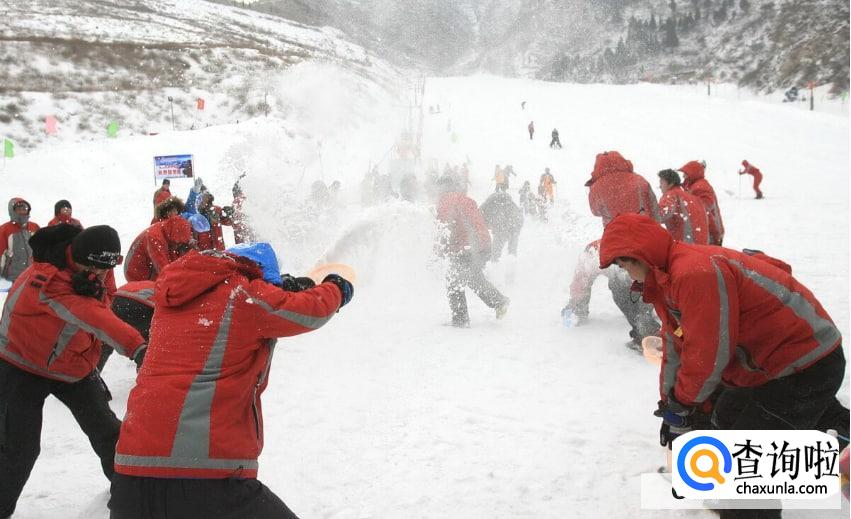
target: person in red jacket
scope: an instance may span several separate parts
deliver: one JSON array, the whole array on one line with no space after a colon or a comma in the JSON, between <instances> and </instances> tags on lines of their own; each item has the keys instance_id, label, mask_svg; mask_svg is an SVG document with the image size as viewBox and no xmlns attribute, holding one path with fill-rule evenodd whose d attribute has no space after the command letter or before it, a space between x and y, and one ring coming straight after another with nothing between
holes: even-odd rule
<instances>
[{"instance_id":1,"label":"person in red jacket","mask_svg":"<svg viewBox=\"0 0 851 519\"><path fill-rule=\"evenodd\" d=\"M336 274L329 274L320 285L297 292L288 292L278 286L282 282L274 253L267 243L237 246L227 251L193 251L164 269L156 284L155 309L145 361L130 395L116 450L115 468L109 504L112 519L209 518L292 518L296 517L275 494L256 479L264 440L261 397L266 387L276 339L314 331L328 322L353 296L352 284Z\"/></svg>"},{"instance_id":2,"label":"person in red jacket","mask_svg":"<svg viewBox=\"0 0 851 519\"><path fill-rule=\"evenodd\" d=\"M193 248L191 224L182 216L172 216L164 220L153 224L137 236L129 248L124 268L125 278L129 281L156 280L157 276L166 266Z\"/></svg>"},{"instance_id":3,"label":"person in red jacket","mask_svg":"<svg viewBox=\"0 0 851 519\"><path fill-rule=\"evenodd\" d=\"M170 196L155 206L153 220L149 223L153 224L160 221L163 221L173 216L181 215L185 210L185 205L179 197L174 196Z\"/></svg>"},{"instance_id":4,"label":"person in red jacket","mask_svg":"<svg viewBox=\"0 0 851 519\"><path fill-rule=\"evenodd\" d=\"M709 228L702 202L694 195L685 191L681 186L681 180L676 171L669 169L658 172L660 189L663 194L659 202L660 219L674 239L686 243L694 243L704 245L709 244Z\"/></svg>"},{"instance_id":5,"label":"person in red jacket","mask_svg":"<svg viewBox=\"0 0 851 519\"><path fill-rule=\"evenodd\" d=\"M709 227L709 245L722 245L724 236L724 227L722 218L716 195L712 187L705 178L705 162L691 161L684 165L678 170L684 174L683 188L688 192L696 196L702 203L706 214Z\"/></svg>"},{"instance_id":6,"label":"person in red jacket","mask_svg":"<svg viewBox=\"0 0 851 519\"><path fill-rule=\"evenodd\" d=\"M115 230L107 226L96 226L83 230L74 226L61 224L39 230L31 239L34 261L12 285L0 319L0 468L0 517L8 517L14 512L18 499L39 454L43 406L46 398L51 394L69 408L100 459L104 475L109 479L113 473L114 451L120 424L108 405L108 391L96 368L103 343L108 343L122 354L139 361L144 353L144 340L138 332L115 316L109 308L108 284L113 286L112 269L121 262L119 237Z\"/></svg>"},{"instance_id":7,"label":"person in red jacket","mask_svg":"<svg viewBox=\"0 0 851 519\"><path fill-rule=\"evenodd\" d=\"M158 206L161 203L170 197L171 197L170 188L170 180L167 178L163 179L161 187L156 190L153 196L153 203L154 207Z\"/></svg>"},{"instance_id":8,"label":"person in red jacket","mask_svg":"<svg viewBox=\"0 0 851 519\"><path fill-rule=\"evenodd\" d=\"M8 206L10 221L0 226L0 276L6 280L14 282L17 278L32 262L32 251L29 245L29 239L40 227L29 220L31 209L29 202L16 196L9 201Z\"/></svg>"},{"instance_id":9,"label":"person in red jacket","mask_svg":"<svg viewBox=\"0 0 851 519\"><path fill-rule=\"evenodd\" d=\"M762 181L763 176L760 170L751 164L747 160L743 160L742 163L744 170L739 171L739 175L749 174L749 175L753 176L753 189L756 195L756 199L763 199L763 194L759 187Z\"/></svg>"},{"instance_id":10,"label":"person in red jacket","mask_svg":"<svg viewBox=\"0 0 851 519\"><path fill-rule=\"evenodd\" d=\"M509 300L484 277L483 269L491 254L491 239L484 218L475 201L463 194L455 181L450 176L445 176L438 180L441 193L437 206L437 219L444 227L444 233L440 236L437 246L438 254L449 259L449 266L446 278L449 303L452 314L452 325L458 327L469 327L469 316L464 288L468 287L489 307L494 309L498 320L503 318L507 311Z\"/></svg>"},{"instance_id":11,"label":"person in red jacket","mask_svg":"<svg viewBox=\"0 0 851 519\"><path fill-rule=\"evenodd\" d=\"M616 151L608 151L597 155L591 177L585 185L590 187L589 196L589 205L593 214L602 218L604 227L616 216L623 213L639 213L646 214L654 218L658 218L658 209L657 200L649 183L641 176L633 172L633 164Z\"/></svg>"},{"instance_id":12,"label":"person in red jacket","mask_svg":"<svg viewBox=\"0 0 851 519\"><path fill-rule=\"evenodd\" d=\"M72 217L72 207L69 201L63 199L55 203L54 210L54 218L49 221L48 226L53 226L62 223L76 226L82 228L83 227L79 220Z\"/></svg>"},{"instance_id":13,"label":"person in red jacket","mask_svg":"<svg viewBox=\"0 0 851 519\"><path fill-rule=\"evenodd\" d=\"M620 215L604 229L600 250L600 268L606 268L613 263L623 267L642 288L644 301L653 304L662 321L663 355L660 377L660 404L656 414L664 419L659 439L664 446L684 432L708 428L705 412L712 410L712 422L722 429L815 429L824 427L823 418L839 405L835 397L846 372L840 332L814 295L778 263L722 247L676 243L658 223L642 215ZM755 513L751 516L723 510L720 517L769 517ZM848 414L845 409L844 427L847 432Z\"/></svg>"}]
</instances>

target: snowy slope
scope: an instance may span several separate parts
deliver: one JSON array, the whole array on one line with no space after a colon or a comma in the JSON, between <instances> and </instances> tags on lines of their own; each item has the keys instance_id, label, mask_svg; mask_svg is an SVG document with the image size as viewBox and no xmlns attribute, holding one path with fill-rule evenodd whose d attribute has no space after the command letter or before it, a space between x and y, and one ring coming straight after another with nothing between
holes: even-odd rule
<instances>
[{"instance_id":1,"label":"snowy slope","mask_svg":"<svg viewBox=\"0 0 851 519\"><path fill-rule=\"evenodd\" d=\"M549 224L527 221L516 262L489 268L489 277L513 300L507 318L500 322L477 300L470 298L472 328L461 331L440 325L448 320L440 263L430 255L433 229L430 208L401 202L362 210L356 187L369 162L379 162L404 118L383 91L356 87L325 93L336 109L318 112L316 103L292 101L290 117L280 125L261 120L200 130L45 148L8 161L2 174L8 195L21 195L33 201L35 222L46 222L55 199L69 197L84 225L109 222L119 229L125 248L149 220L151 154L170 152L195 152L198 171L224 204L236 170L249 169L246 185L251 218L279 251L284 270L302 274L327 250L359 271L354 301L319 332L280 341L265 398L266 443L259 476L301 516L342 519L431 518L715 517L710 512L652 512L639 510L639 473L655 470L665 457L657 442L657 370L623 346L628 330L601 281L595 288L588 326L565 330L558 318L578 254L587 242L600 236L601 225L588 214L585 183L597 152L617 148L656 186L655 171L694 159L705 159L725 217L728 246L760 248L793 264L797 277L814 291L845 335L849 334L848 201L848 117L802 111L751 100L711 97L686 87L574 85L473 77L429 80L424 104L441 104L443 114L426 116L424 157L453 162L469 157L472 163L472 196L481 202L490 191L493 165L512 163L520 178L536 181L545 166L551 167L558 183L557 203ZM88 446L66 410L52 400L46 406L42 453L21 499L16 518L61 517L105 518L106 483ZM310 217L300 205L312 180L342 180L345 209ZM135 375L130 362L115 358L104 372L120 417ZM348 77L344 70L308 67L282 79L303 93ZM766 200L756 201L735 172L744 157L763 169ZM565 150L547 149L549 129L559 127ZM847 517L847 508L833 513L787 513L784 517ZM524 131L531 118L540 132L532 142ZM189 186L174 182L177 194ZM841 399L848 404L847 380Z\"/></svg>"}]
</instances>

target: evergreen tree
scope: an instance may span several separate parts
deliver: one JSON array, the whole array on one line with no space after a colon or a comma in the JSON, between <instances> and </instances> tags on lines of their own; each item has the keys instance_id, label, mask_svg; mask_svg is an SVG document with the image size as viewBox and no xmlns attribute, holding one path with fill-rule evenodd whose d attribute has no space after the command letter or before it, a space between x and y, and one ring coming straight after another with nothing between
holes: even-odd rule
<instances>
[{"instance_id":1,"label":"evergreen tree","mask_svg":"<svg viewBox=\"0 0 851 519\"><path fill-rule=\"evenodd\" d=\"M662 43L664 47L672 49L673 48L679 46L679 39L677 35L675 22L673 18L668 18L664 26L664 35Z\"/></svg>"}]
</instances>

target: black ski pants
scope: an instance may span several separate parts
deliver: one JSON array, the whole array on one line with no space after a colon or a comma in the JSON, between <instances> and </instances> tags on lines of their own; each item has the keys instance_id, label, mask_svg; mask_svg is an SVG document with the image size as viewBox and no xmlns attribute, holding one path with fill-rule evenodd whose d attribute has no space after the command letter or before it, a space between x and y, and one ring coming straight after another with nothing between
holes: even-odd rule
<instances>
[{"instance_id":1,"label":"black ski pants","mask_svg":"<svg viewBox=\"0 0 851 519\"><path fill-rule=\"evenodd\" d=\"M75 383L66 383L38 376L22 370L0 359L0 517L7 517L13 513L22 490L39 455L43 405L46 398L52 394L67 406L88 438L93 449L100 459L103 471L108 479L113 475L114 453L120 427L120 422L108 405L109 393L97 370Z\"/></svg>"},{"instance_id":2,"label":"black ski pants","mask_svg":"<svg viewBox=\"0 0 851 519\"><path fill-rule=\"evenodd\" d=\"M488 307L495 308L505 303L508 299L486 279L482 270L484 266L484 261L468 253L463 253L450 256L449 268L446 278L448 299L452 315L452 322L456 325L464 325L469 323L469 316L465 291L465 287L469 287Z\"/></svg>"},{"instance_id":3,"label":"black ski pants","mask_svg":"<svg viewBox=\"0 0 851 519\"><path fill-rule=\"evenodd\" d=\"M494 263L498 262L506 245L508 246L508 254L515 256L516 257L520 231L493 231L492 256L491 258Z\"/></svg>"},{"instance_id":4,"label":"black ski pants","mask_svg":"<svg viewBox=\"0 0 851 519\"><path fill-rule=\"evenodd\" d=\"M111 496L108 505L111 519L297 519L296 515L267 487L255 479L197 479L136 477L115 473L112 479Z\"/></svg>"}]
</instances>

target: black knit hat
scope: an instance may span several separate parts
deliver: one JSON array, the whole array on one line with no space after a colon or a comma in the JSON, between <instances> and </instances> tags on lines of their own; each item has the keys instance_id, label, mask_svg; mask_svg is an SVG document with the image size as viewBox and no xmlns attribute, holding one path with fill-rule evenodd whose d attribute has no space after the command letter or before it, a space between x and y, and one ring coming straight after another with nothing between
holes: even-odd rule
<instances>
[{"instance_id":1,"label":"black knit hat","mask_svg":"<svg viewBox=\"0 0 851 519\"><path fill-rule=\"evenodd\" d=\"M105 225L99 225L85 229L74 238L71 245L72 257L75 262L84 265L107 269L112 268L122 263L121 246L118 234L112 227Z\"/></svg>"},{"instance_id":2,"label":"black knit hat","mask_svg":"<svg viewBox=\"0 0 851 519\"><path fill-rule=\"evenodd\" d=\"M58 216L62 208L65 208L72 209L72 207L69 201L62 199L64 200L60 200L55 204L54 209L54 216Z\"/></svg>"}]
</instances>

